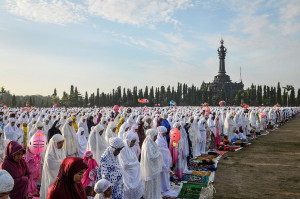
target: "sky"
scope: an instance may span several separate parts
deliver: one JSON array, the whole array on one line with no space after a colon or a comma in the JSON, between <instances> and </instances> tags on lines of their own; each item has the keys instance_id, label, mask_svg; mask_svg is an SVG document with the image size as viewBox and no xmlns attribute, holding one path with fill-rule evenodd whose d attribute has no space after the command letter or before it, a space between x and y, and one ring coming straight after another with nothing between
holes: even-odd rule
<instances>
[{"instance_id":1,"label":"sky","mask_svg":"<svg viewBox=\"0 0 300 199\"><path fill-rule=\"evenodd\" d=\"M71 84L78 87L79 92L95 92L97 88L104 92L109 92L118 86L129 88L138 87L167 85L176 86L178 82L199 86L203 81L211 82L218 71L219 58L217 52L222 37L224 41L224 45L227 49L226 64L226 71L234 83L240 81L240 66L242 70L242 80L247 88L253 83L274 86L280 81L282 86L289 84L294 85L296 89L300 87L300 0L294 0L129 0L0 0L0 66L1 72L0 85L18 95L32 95L36 94L51 95L56 87L60 96L63 91L69 91Z\"/></svg>"}]
</instances>

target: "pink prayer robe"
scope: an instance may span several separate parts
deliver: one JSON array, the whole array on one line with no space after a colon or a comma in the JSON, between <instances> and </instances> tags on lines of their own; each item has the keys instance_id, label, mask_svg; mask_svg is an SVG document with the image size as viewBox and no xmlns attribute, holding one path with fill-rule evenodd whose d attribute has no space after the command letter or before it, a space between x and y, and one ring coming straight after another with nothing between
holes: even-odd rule
<instances>
[{"instance_id":1,"label":"pink prayer robe","mask_svg":"<svg viewBox=\"0 0 300 199\"><path fill-rule=\"evenodd\" d=\"M31 174L30 174L28 182L28 194L29 196L33 195L38 194L38 192L37 185L40 178L41 180L41 161L40 163L41 157L30 152L29 148L27 148L26 157L25 155L25 160Z\"/></svg>"},{"instance_id":2,"label":"pink prayer robe","mask_svg":"<svg viewBox=\"0 0 300 199\"><path fill-rule=\"evenodd\" d=\"M181 150L179 144L183 144L179 141L178 143L178 147L173 147L173 142L174 141L170 140L170 145L169 149L172 157L173 163L174 165L175 163L175 172L176 176L180 179L182 179L183 176L184 156L182 148Z\"/></svg>"}]
</instances>

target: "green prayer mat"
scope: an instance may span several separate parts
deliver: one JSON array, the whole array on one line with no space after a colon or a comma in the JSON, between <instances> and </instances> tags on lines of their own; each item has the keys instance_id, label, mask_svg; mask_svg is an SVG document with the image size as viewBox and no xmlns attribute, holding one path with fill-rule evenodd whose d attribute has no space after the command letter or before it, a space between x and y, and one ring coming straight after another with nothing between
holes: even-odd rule
<instances>
[{"instance_id":1,"label":"green prayer mat","mask_svg":"<svg viewBox=\"0 0 300 199\"><path fill-rule=\"evenodd\" d=\"M207 185L192 184L188 183L184 183L180 192L178 196L176 197L178 198L195 199L199 199L200 194L201 190L203 187L207 187Z\"/></svg>"}]
</instances>

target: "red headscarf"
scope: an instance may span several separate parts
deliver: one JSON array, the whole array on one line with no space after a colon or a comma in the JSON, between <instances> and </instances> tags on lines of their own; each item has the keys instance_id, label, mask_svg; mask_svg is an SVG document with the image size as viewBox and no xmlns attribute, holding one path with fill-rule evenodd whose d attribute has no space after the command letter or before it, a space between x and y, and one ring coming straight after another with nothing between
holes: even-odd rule
<instances>
[{"instance_id":1,"label":"red headscarf","mask_svg":"<svg viewBox=\"0 0 300 199\"><path fill-rule=\"evenodd\" d=\"M0 166L0 169L3 169L10 173L14 180L15 185L11 193L10 194L10 198L22 199L26 197L27 197L28 191L28 186L29 170L24 159L22 158L19 163L14 161L14 156L20 152L20 151L24 151L24 149L18 142L14 141L10 141L6 146L5 157Z\"/></svg>"},{"instance_id":2,"label":"red headscarf","mask_svg":"<svg viewBox=\"0 0 300 199\"><path fill-rule=\"evenodd\" d=\"M74 183L73 178L75 174L88 167L87 166L87 165L82 158L76 157L68 157L70 158L65 158L60 165L58 176L50 188L47 195L47 199L56 199L60 198L65 199L87 199L87 197L84 189L82 183L78 183L80 184Z\"/></svg>"}]
</instances>

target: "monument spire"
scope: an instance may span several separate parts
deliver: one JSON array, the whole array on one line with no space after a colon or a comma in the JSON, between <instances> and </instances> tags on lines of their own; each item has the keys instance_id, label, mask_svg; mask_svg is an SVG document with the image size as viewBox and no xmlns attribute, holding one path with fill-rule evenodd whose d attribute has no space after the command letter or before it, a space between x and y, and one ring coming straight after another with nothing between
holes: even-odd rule
<instances>
[{"instance_id":1,"label":"monument spire","mask_svg":"<svg viewBox=\"0 0 300 199\"><path fill-rule=\"evenodd\" d=\"M227 50L223 45L224 41L222 37L220 42L221 44L222 45L218 48L219 62L219 72L217 73L222 74L226 74L225 67L225 55L226 57Z\"/></svg>"}]
</instances>

